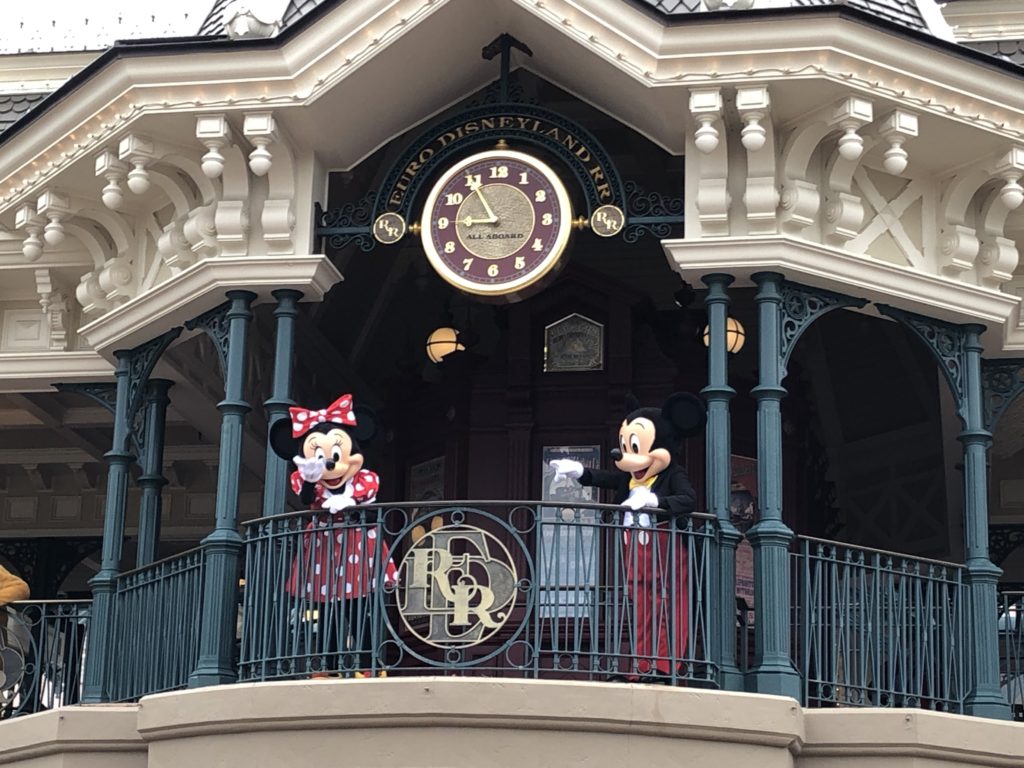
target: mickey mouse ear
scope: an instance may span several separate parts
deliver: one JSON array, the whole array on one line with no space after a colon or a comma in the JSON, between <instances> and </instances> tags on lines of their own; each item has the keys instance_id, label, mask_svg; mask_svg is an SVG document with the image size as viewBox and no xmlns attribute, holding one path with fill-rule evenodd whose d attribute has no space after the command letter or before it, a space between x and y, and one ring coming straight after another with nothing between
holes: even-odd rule
<instances>
[{"instance_id":1,"label":"mickey mouse ear","mask_svg":"<svg viewBox=\"0 0 1024 768\"><path fill-rule=\"evenodd\" d=\"M368 407L358 405L354 407L353 412L357 423L355 427L350 429L354 438L361 443L366 443L371 441L376 435L379 429L379 423L375 411Z\"/></svg>"},{"instance_id":2,"label":"mickey mouse ear","mask_svg":"<svg viewBox=\"0 0 1024 768\"><path fill-rule=\"evenodd\" d=\"M637 410L642 406L639 400L632 392L628 392L625 397L625 412L627 415Z\"/></svg>"},{"instance_id":3,"label":"mickey mouse ear","mask_svg":"<svg viewBox=\"0 0 1024 768\"><path fill-rule=\"evenodd\" d=\"M698 434L703 430L706 423L706 408L702 399L690 393L676 393L669 397L662 409L662 415L674 428L680 438L690 437Z\"/></svg>"}]
</instances>

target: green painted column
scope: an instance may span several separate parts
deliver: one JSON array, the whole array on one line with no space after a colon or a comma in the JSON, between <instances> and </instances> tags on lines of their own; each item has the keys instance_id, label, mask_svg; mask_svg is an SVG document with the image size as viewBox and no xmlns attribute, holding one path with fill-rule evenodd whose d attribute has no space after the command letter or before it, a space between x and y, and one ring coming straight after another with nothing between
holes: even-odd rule
<instances>
[{"instance_id":1,"label":"green painted column","mask_svg":"<svg viewBox=\"0 0 1024 768\"><path fill-rule=\"evenodd\" d=\"M783 275L764 271L751 276L758 288L755 300L758 306L759 384L751 391L757 402L758 498L760 510L759 521L746 533L754 551L754 588L756 604L754 667L748 672L747 689L757 692L789 696L799 700L801 696L801 681L791 659L789 546L795 534L782 522L782 448L781 401L787 392L781 384L785 374L781 328Z\"/></svg>"},{"instance_id":2,"label":"green painted column","mask_svg":"<svg viewBox=\"0 0 1024 768\"><path fill-rule=\"evenodd\" d=\"M105 502L102 552L100 571L89 581L93 591L93 604L83 688L82 703L101 703L109 700L109 672L115 641L113 635L114 595L122 554L129 473L135 458L129 450L129 417L131 354L128 350L116 351L116 392L112 448L105 456L108 463L108 472Z\"/></svg>"},{"instance_id":3,"label":"green painted column","mask_svg":"<svg viewBox=\"0 0 1024 768\"><path fill-rule=\"evenodd\" d=\"M151 564L155 560L159 543L162 508L162 489L168 483L163 474L163 459L165 439L166 410L169 403L168 393L174 382L161 379L152 379L148 384L143 402L145 410L145 441L142 462L142 473L137 482L142 489L139 510L136 568Z\"/></svg>"},{"instance_id":4,"label":"green painted column","mask_svg":"<svg viewBox=\"0 0 1024 768\"><path fill-rule=\"evenodd\" d=\"M289 406L294 405L291 395L295 328L295 319L298 314L297 306L302 296L301 291L282 289L271 292L277 302L274 314L276 321L276 338L272 396L264 403L268 416L268 430L276 421L287 416ZM285 501L288 485L288 462L276 455L270 447L268 438L264 479L263 516L269 516L285 512Z\"/></svg>"},{"instance_id":5,"label":"green painted column","mask_svg":"<svg viewBox=\"0 0 1024 768\"><path fill-rule=\"evenodd\" d=\"M964 352L964 402L965 426L959 437L964 449L966 579L968 587L969 611L967 618L971 641L967 654L973 684L965 703L968 714L1010 720L1009 704L1000 689L999 674L999 652L997 632L997 585L1001 570L991 562L989 555L987 453L992 441L991 433L985 428L981 365L982 346L979 338L985 327L978 325L966 325Z\"/></svg>"},{"instance_id":6,"label":"green painted column","mask_svg":"<svg viewBox=\"0 0 1024 768\"><path fill-rule=\"evenodd\" d=\"M711 274L701 278L708 288L705 304L707 308L709 329L708 348L708 384L702 391L708 406L706 434L706 471L705 486L707 509L717 517L719 529L719 542L715 575L715 597L712 607L713 624L716 635L717 659L721 676L720 685L725 690L744 690L744 678L736 662L735 555L742 536L731 520L730 508L731 490L731 434L729 404L736 391L728 385L727 325L729 301L727 289L734 279L730 274Z\"/></svg>"},{"instance_id":7,"label":"green painted column","mask_svg":"<svg viewBox=\"0 0 1024 768\"><path fill-rule=\"evenodd\" d=\"M256 295L248 291L228 291L229 304L225 313L216 311L208 319L200 318L191 327L208 326L207 331L218 345L224 370L225 398L217 406L222 415L217 489L215 530L201 542L205 552L204 600L200 630L200 653L196 668L188 680L191 687L233 682L237 679L234 651L241 538L237 530L242 441L245 417L251 408L244 398L247 334L252 315L250 306Z\"/></svg>"}]
</instances>

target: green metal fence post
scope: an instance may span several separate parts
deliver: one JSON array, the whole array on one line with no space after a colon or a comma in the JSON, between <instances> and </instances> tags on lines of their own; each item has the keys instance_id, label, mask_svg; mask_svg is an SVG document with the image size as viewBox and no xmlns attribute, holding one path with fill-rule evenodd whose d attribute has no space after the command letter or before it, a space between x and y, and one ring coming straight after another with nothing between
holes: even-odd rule
<instances>
[{"instance_id":1,"label":"green metal fence post","mask_svg":"<svg viewBox=\"0 0 1024 768\"><path fill-rule=\"evenodd\" d=\"M162 502L162 490L167 481L163 474L163 457L165 438L166 410L169 403L168 393L174 382L161 379L154 379L149 381L144 399L145 411L145 442L142 460L142 473L137 482L142 490L139 509L138 536L136 567L143 567L155 560L160 537Z\"/></svg>"},{"instance_id":2,"label":"green metal fence post","mask_svg":"<svg viewBox=\"0 0 1024 768\"><path fill-rule=\"evenodd\" d=\"M983 401L980 334L985 330L981 325L964 325L965 426L959 437L964 447L966 582L968 588L972 647L968 650L973 684L965 703L965 710L970 714L1002 719L1010 719L1009 704L999 685L999 654L997 630L997 583L1002 571L991 562L989 555L987 453L992 441L991 433L986 429L983 411Z\"/></svg>"},{"instance_id":3,"label":"green metal fence post","mask_svg":"<svg viewBox=\"0 0 1024 768\"><path fill-rule=\"evenodd\" d=\"M287 461L277 456L269 445L269 428L277 421L287 415L289 406L294 405L291 395L295 322L298 312L297 305L303 294L298 290L281 289L271 292L278 302L274 312L276 320L276 340L272 395L264 403L268 416L268 441L264 479L263 516L278 514L285 511L284 506L288 484Z\"/></svg>"},{"instance_id":4,"label":"green metal fence post","mask_svg":"<svg viewBox=\"0 0 1024 768\"><path fill-rule=\"evenodd\" d=\"M782 385L784 374L784 356L781 332L783 275L765 272L752 275L758 289L755 299L759 312L758 332L759 344L759 384L751 391L757 402L757 437L759 520L747 533L754 552L754 586L756 606L754 666L748 674L748 687L755 691L800 698L800 678L791 660L790 615L790 577L789 546L794 534L782 521L782 448L781 401L787 392Z\"/></svg>"},{"instance_id":5,"label":"green metal fence post","mask_svg":"<svg viewBox=\"0 0 1024 768\"><path fill-rule=\"evenodd\" d=\"M113 598L122 554L129 468L135 458L129 449L129 416L131 352L122 350L116 352L116 399L114 405L114 431L111 451L105 454L108 464L108 475L105 502L103 540L100 571L89 581L93 591L93 606L82 699L83 703L99 703L109 700L109 670L114 643L112 635L114 612Z\"/></svg>"},{"instance_id":6,"label":"green metal fence post","mask_svg":"<svg viewBox=\"0 0 1024 768\"><path fill-rule=\"evenodd\" d=\"M714 592L711 605L713 630L717 635L717 657L721 678L720 684L723 690L744 690L743 676L736 662L735 558L737 548L742 536L731 520L730 507L731 485L731 438L729 404L736 391L728 385L727 325L729 301L727 289L734 279L730 274L708 274L701 279L709 288L705 301L708 313L709 336L708 341L708 385L701 391L709 405L706 432L706 497L708 511L716 516L719 532Z\"/></svg>"},{"instance_id":7,"label":"green metal fence post","mask_svg":"<svg viewBox=\"0 0 1024 768\"><path fill-rule=\"evenodd\" d=\"M228 303L186 324L188 328L200 328L211 336L219 352L225 380L225 398L217 405L222 414L216 506L215 530L203 540L206 566L200 636L200 653L196 668L189 679L189 686L193 687L232 682L237 679L234 652L237 605L239 559L242 541L237 529L242 440L245 416L251 408L244 398L247 329L252 317L250 306L256 295L248 291L227 291Z\"/></svg>"}]
</instances>

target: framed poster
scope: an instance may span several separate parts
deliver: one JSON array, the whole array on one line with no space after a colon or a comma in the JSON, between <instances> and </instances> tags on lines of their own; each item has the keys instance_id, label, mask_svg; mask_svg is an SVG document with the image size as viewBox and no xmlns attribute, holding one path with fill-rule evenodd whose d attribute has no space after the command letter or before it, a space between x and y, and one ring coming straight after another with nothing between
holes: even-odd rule
<instances>
[{"instance_id":1,"label":"framed poster","mask_svg":"<svg viewBox=\"0 0 1024 768\"><path fill-rule=\"evenodd\" d=\"M730 516L733 523L741 533L745 534L757 519L757 460L752 458L734 455L731 458L731 477ZM754 574L753 551L749 541L745 538L739 542L736 553L736 595L745 601L749 610L746 618L749 625L754 620Z\"/></svg>"},{"instance_id":2,"label":"framed poster","mask_svg":"<svg viewBox=\"0 0 1024 768\"><path fill-rule=\"evenodd\" d=\"M409 470L409 481L408 485L409 501L434 501L443 500L445 493L444 481L445 467L445 459L443 455L435 458L412 465Z\"/></svg>"},{"instance_id":3,"label":"framed poster","mask_svg":"<svg viewBox=\"0 0 1024 768\"><path fill-rule=\"evenodd\" d=\"M545 446L542 450L542 501L553 503L541 507L541 533L539 551L535 554L541 593L541 615L545 617L586 617L596 611L595 589L598 584L600 561L598 526L600 519L599 512L562 505L595 503L599 501L599 488L581 486L576 480L565 478L556 480L550 461L556 459L572 459L591 469L600 468L601 446Z\"/></svg>"},{"instance_id":4,"label":"framed poster","mask_svg":"<svg viewBox=\"0 0 1024 768\"><path fill-rule=\"evenodd\" d=\"M581 486L577 481L566 478L555 480L555 473L549 463L556 459L570 459L580 462L585 468L594 469L600 468L601 454L600 446L593 445L589 446L545 446L542 450L542 501L558 501L582 503L599 501L599 488Z\"/></svg>"}]
</instances>

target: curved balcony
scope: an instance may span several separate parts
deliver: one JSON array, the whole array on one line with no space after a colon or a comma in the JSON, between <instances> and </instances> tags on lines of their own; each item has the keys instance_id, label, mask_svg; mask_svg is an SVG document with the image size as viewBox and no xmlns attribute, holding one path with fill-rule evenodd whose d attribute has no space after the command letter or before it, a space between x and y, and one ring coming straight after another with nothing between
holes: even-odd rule
<instances>
[{"instance_id":1,"label":"curved balcony","mask_svg":"<svg viewBox=\"0 0 1024 768\"><path fill-rule=\"evenodd\" d=\"M624 522L621 506L487 501L389 504L354 508L338 515L312 510L256 519L243 524L243 578L233 577L229 586L243 585L229 626L220 627L234 645L238 681L303 681L316 678L449 677L538 679L554 682L649 683L691 688L721 688L729 662L745 673L759 661L748 651L766 602L738 611L716 598L721 569L731 556L714 517L697 514L674 520L653 509L648 526ZM802 680L801 703L808 707L909 707L961 714L971 688L964 566L799 536L791 549L791 631L794 665ZM202 548L118 576L113 596L109 699L127 702L189 687L199 659L209 572ZM93 617L89 601L16 603L0 615L0 720L81 702L87 629ZM1000 683L1017 719L1022 719L1024 623L1018 620L1021 593L1003 593L999 605ZM737 632L736 657L717 629L732 624Z\"/></svg>"},{"instance_id":2,"label":"curved balcony","mask_svg":"<svg viewBox=\"0 0 1024 768\"><path fill-rule=\"evenodd\" d=\"M652 510L647 527L623 524L621 506L496 501L360 507L346 515L304 511L245 523L245 586L240 658L240 680L262 680L328 675L347 677L404 674L493 675L507 677L634 681L718 685L710 640L711 566L718 537L715 518L696 514L679 521Z\"/></svg>"}]
</instances>

